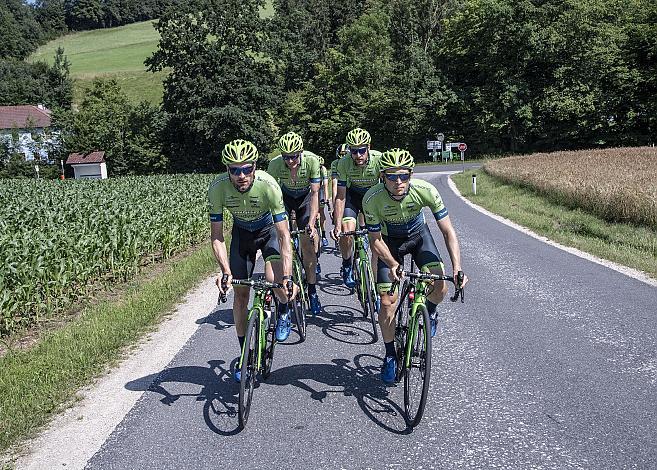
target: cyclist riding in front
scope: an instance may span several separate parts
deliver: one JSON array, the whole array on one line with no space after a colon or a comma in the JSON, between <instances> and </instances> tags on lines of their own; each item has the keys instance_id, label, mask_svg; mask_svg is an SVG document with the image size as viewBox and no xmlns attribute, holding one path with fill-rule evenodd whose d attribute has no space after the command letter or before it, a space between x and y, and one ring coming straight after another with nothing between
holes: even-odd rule
<instances>
[{"instance_id":1,"label":"cyclist riding in front","mask_svg":"<svg viewBox=\"0 0 657 470\"><path fill-rule=\"evenodd\" d=\"M279 149L282 153L270 161L267 172L279 183L282 190L285 208L290 216L295 215L298 230L308 230L301 238L301 249L308 288L311 312L315 315L320 314L321 306L316 289L316 271L318 240L315 222L318 216L319 208L318 195L321 181L319 157L311 152L304 151L302 138L294 132L290 132L279 138Z\"/></svg>"},{"instance_id":2,"label":"cyclist riding in front","mask_svg":"<svg viewBox=\"0 0 657 470\"><path fill-rule=\"evenodd\" d=\"M363 200L367 227L370 233L371 248L378 256L377 288L381 296L381 308L379 314L379 322L384 340L386 354L382 369L382 380L386 383L391 383L395 380L396 356L394 344L395 323L394 315L399 290L388 296L393 282L399 281L398 269L405 255L411 254L413 260L420 270L443 275L444 266L423 214L423 208L428 207L432 212L443 235L450 256L455 278L461 269L461 259L458 239L440 195L434 185L413 177L414 159L407 150L392 149L383 153L380 159L381 176L383 180L368 191ZM445 281L437 281L427 299L427 309L431 319L431 336L435 335L437 306L448 292ZM467 275L461 286L467 284Z\"/></svg>"},{"instance_id":3,"label":"cyclist riding in front","mask_svg":"<svg viewBox=\"0 0 657 470\"><path fill-rule=\"evenodd\" d=\"M291 244L286 212L280 187L272 177L263 171L256 170L258 152L254 144L238 138L225 145L222 152L222 161L228 172L220 174L209 186L208 199L211 227L212 248L221 270L216 282L222 295L230 288L232 279L249 279L253 272L257 250L261 250L265 265L265 277L267 281L286 284L286 289L275 290L279 303L279 321L276 332L277 338L289 335L290 325L288 301L295 296L297 287L292 282ZM236 286L232 313L241 352L246 331L247 310L250 291L250 287ZM229 256L226 247L223 232L223 209L232 214L233 222ZM233 374L236 381L240 381L239 369Z\"/></svg>"},{"instance_id":4,"label":"cyclist riding in front","mask_svg":"<svg viewBox=\"0 0 657 470\"><path fill-rule=\"evenodd\" d=\"M341 254L343 259L342 270L344 284L352 289L355 285L352 269L352 253L353 241L351 237L340 237L340 233L355 230L359 212L362 212L362 203L363 197L368 190L379 182L379 160L381 152L370 149L371 137L368 131L360 128L355 128L346 135L346 142L349 147L351 157L345 157L339 160L337 167L338 173L337 191L334 212L334 228L332 235L335 240L339 240ZM376 266L376 256L373 252L372 261L372 266Z\"/></svg>"}]
</instances>

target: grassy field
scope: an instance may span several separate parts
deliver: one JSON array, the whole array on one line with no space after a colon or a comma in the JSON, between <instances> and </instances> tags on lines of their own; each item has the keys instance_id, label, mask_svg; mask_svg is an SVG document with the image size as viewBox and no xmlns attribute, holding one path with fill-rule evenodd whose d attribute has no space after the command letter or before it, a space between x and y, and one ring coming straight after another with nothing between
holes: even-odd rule
<instances>
[{"instance_id":1,"label":"grassy field","mask_svg":"<svg viewBox=\"0 0 657 470\"><path fill-rule=\"evenodd\" d=\"M486 163L483 169L489 174L504 182L533 189L554 202L573 208L579 207L610 222L628 222L647 226L657 231L657 148L649 147L623 148L546 153L500 159Z\"/></svg>"},{"instance_id":2,"label":"grassy field","mask_svg":"<svg viewBox=\"0 0 657 470\"><path fill-rule=\"evenodd\" d=\"M79 103L84 90L90 86L92 80L97 77L115 78L132 101L146 100L156 104L161 102L163 89L162 83L166 75L165 72L152 73L147 71L143 61L156 50L160 35L153 27L151 20L115 28L103 29L70 34L54 40L41 47L30 57L31 61L42 60L52 63L57 47L63 47L71 65L71 73L75 81L75 102Z\"/></svg>"},{"instance_id":3,"label":"grassy field","mask_svg":"<svg viewBox=\"0 0 657 470\"><path fill-rule=\"evenodd\" d=\"M560 200L560 197L548 197L544 191L535 189L524 182L520 184L511 184L499 178L492 176L481 170L471 170L463 174L455 174L452 178L462 194L473 202L491 211L564 245L570 246L622 265L638 269L657 279L657 230L650 227L627 223L609 221L600 216L574 204L574 200ZM471 174L477 174L477 195L472 194L471 185ZM546 172L543 179L557 180L558 176ZM593 167L589 167L589 172L594 175L604 173ZM625 172L625 167L621 166L616 168L617 176ZM527 162L516 160L516 166L522 166Z\"/></svg>"}]
</instances>

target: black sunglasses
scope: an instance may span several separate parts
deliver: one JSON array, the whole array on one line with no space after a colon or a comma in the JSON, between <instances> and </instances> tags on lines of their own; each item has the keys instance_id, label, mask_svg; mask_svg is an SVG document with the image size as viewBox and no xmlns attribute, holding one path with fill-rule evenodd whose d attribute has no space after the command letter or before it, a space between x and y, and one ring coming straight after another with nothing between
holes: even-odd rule
<instances>
[{"instance_id":1,"label":"black sunglasses","mask_svg":"<svg viewBox=\"0 0 657 470\"><path fill-rule=\"evenodd\" d=\"M283 159L287 161L295 160L301 157L301 153L294 153L296 154L284 155L283 154Z\"/></svg>"},{"instance_id":2,"label":"black sunglasses","mask_svg":"<svg viewBox=\"0 0 657 470\"><path fill-rule=\"evenodd\" d=\"M355 154L364 155L367 150L367 147L364 147L360 148L356 148L350 149L351 154Z\"/></svg>"},{"instance_id":3,"label":"black sunglasses","mask_svg":"<svg viewBox=\"0 0 657 470\"><path fill-rule=\"evenodd\" d=\"M228 167L228 169L231 175L235 176L244 175L248 175L252 173L255 168L255 165L247 165L249 166L235 167Z\"/></svg>"},{"instance_id":4,"label":"black sunglasses","mask_svg":"<svg viewBox=\"0 0 657 470\"><path fill-rule=\"evenodd\" d=\"M399 179L401 182L405 182L409 180L411 175L409 174L411 173L398 173L392 174L384 173L385 177L391 182L395 182Z\"/></svg>"}]
</instances>

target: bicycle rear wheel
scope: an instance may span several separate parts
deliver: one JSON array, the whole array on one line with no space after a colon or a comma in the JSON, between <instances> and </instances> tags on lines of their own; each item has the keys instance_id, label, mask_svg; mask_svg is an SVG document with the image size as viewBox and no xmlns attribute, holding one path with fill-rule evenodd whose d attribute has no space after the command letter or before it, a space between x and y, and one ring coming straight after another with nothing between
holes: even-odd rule
<instances>
[{"instance_id":1,"label":"bicycle rear wheel","mask_svg":"<svg viewBox=\"0 0 657 470\"><path fill-rule=\"evenodd\" d=\"M418 305L416 315L409 320L416 325L409 324L409 333L415 332L414 336L409 336L408 340L412 341L411 348L410 366L404 373L404 401L407 423L411 427L417 426L421 420L425 407L428 394L431 369L431 342L430 321L428 312L425 305Z\"/></svg>"},{"instance_id":2,"label":"bicycle rear wheel","mask_svg":"<svg viewBox=\"0 0 657 470\"><path fill-rule=\"evenodd\" d=\"M367 310L370 318L373 329L373 343L378 342L377 317L375 303L376 290L374 286L374 283L370 265L365 261L361 261L363 278L363 285L365 288L365 301L364 310Z\"/></svg>"},{"instance_id":3,"label":"bicycle rear wheel","mask_svg":"<svg viewBox=\"0 0 657 470\"><path fill-rule=\"evenodd\" d=\"M251 313L251 317L248 323L241 360L241 374L238 411L239 424L240 429L244 429L248 420L254 390L257 371L257 358L259 346L259 312L256 310Z\"/></svg>"},{"instance_id":4,"label":"bicycle rear wheel","mask_svg":"<svg viewBox=\"0 0 657 470\"><path fill-rule=\"evenodd\" d=\"M362 282L361 264L360 259L357 254L354 254L353 260L352 271L354 279L357 297L361 306L363 318L367 318L368 314L366 294L366 289L363 287Z\"/></svg>"},{"instance_id":5,"label":"bicycle rear wheel","mask_svg":"<svg viewBox=\"0 0 657 470\"><path fill-rule=\"evenodd\" d=\"M274 350L277 342L275 333L278 315L277 302L274 302L274 306L268 306L269 310L271 313L265 334L266 343L265 348L263 370L263 378L266 379L270 375L273 363Z\"/></svg>"}]
</instances>

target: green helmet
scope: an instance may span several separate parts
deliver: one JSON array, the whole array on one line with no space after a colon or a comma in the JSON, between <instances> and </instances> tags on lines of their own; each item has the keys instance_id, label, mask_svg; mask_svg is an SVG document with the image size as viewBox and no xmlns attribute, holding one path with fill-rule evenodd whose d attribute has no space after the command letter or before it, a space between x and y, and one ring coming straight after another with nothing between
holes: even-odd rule
<instances>
[{"instance_id":1,"label":"green helmet","mask_svg":"<svg viewBox=\"0 0 657 470\"><path fill-rule=\"evenodd\" d=\"M383 152L379 161L381 171L393 168L402 168L413 169L414 165L414 160L411 154L406 150L394 148Z\"/></svg>"},{"instance_id":2,"label":"green helmet","mask_svg":"<svg viewBox=\"0 0 657 470\"><path fill-rule=\"evenodd\" d=\"M278 144L280 151L285 154L290 154L299 152L303 150L303 141L300 135L294 132L289 132L281 137L280 138Z\"/></svg>"},{"instance_id":3,"label":"green helmet","mask_svg":"<svg viewBox=\"0 0 657 470\"><path fill-rule=\"evenodd\" d=\"M258 152L256 146L248 140L236 139L226 144L222 151L222 162L226 165L241 163L257 162L258 157Z\"/></svg>"},{"instance_id":4,"label":"green helmet","mask_svg":"<svg viewBox=\"0 0 657 470\"><path fill-rule=\"evenodd\" d=\"M348 133L346 137L346 143L351 147L358 147L368 145L371 143L371 137L368 131L360 128L355 128Z\"/></svg>"},{"instance_id":5,"label":"green helmet","mask_svg":"<svg viewBox=\"0 0 657 470\"><path fill-rule=\"evenodd\" d=\"M336 150L336 157L339 158L343 156L345 154L349 152L349 146L345 143L343 143L338 146Z\"/></svg>"}]
</instances>

